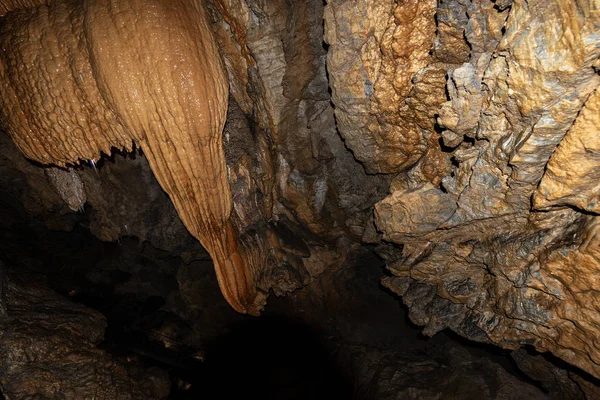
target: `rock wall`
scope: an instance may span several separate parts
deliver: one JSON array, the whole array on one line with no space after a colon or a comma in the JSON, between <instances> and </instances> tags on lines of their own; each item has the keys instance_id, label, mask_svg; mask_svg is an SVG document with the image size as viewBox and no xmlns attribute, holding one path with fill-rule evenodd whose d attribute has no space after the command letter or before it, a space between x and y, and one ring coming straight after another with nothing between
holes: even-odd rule
<instances>
[{"instance_id":1,"label":"rock wall","mask_svg":"<svg viewBox=\"0 0 600 400\"><path fill-rule=\"evenodd\" d=\"M329 1L323 10L324 44L319 33L320 5L291 7L288 2L214 1L220 43L227 62L232 92L244 111L252 115L274 148L273 217L282 220L284 215L296 237L308 232L312 238L347 237L352 241L361 233L363 242L379 243L391 274L383 282L410 306L412 318L430 335L448 327L469 338L515 349L526 343L555 354L597 376L598 349L594 344L593 279L589 279L599 267L594 259L595 135L599 13L598 2L456 1ZM341 194L376 192L386 187L389 195L375 204L372 220L365 219L378 196L354 203L367 210L356 224L347 222L358 207L349 208ZM334 149L334 160L327 169L315 168L322 146L315 148L316 139ZM339 197L318 202L319 187L333 188ZM335 128L356 161L365 168L365 174L341 147L338 136L323 134ZM346 224L319 216L317 205L321 204L327 215L346 217ZM352 171L354 186L346 186L337 171ZM339 229L352 226L349 236ZM332 96L326 96L326 77ZM306 33L311 25L317 33Z\"/></svg>"},{"instance_id":2,"label":"rock wall","mask_svg":"<svg viewBox=\"0 0 600 400\"><path fill-rule=\"evenodd\" d=\"M402 253L389 258L390 277L383 279L386 286L402 296L411 309L412 319L431 334L448 327L469 338L515 349L527 343L542 351L549 351L599 377L600 348L596 342L596 295L592 283L599 268L596 253L593 170L597 153L594 144L597 133L597 86L600 81L595 69L598 56L599 3L558 1L547 2L515 1L511 5L481 1L438 2L438 33L431 50L450 61L449 37L463 37L467 45L455 49L470 49L464 63L447 66L447 92L450 98L436 110L444 151L451 154L453 166L438 186L414 178L411 169L399 179L403 183L375 206L375 222L383 240L403 245Z\"/></svg>"},{"instance_id":3,"label":"rock wall","mask_svg":"<svg viewBox=\"0 0 600 400\"><path fill-rule=\"evenodd\" d=\"M167 399L170 387L168 373L157 368L144 368L121 360L96 346L103 340L106 320L100 313L69 301L47 287L44 277L31 278L29 269L22 265L17 271L9 269L0 261L0 360L0 386L6 398L86 398L92 395L102 399Z\"/></svg>"}]
</instances>

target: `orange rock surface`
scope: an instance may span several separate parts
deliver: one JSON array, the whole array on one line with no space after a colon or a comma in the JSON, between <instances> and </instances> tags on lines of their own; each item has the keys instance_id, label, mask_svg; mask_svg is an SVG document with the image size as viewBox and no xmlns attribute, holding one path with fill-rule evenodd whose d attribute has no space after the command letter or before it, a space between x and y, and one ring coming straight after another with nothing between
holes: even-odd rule
<instances>
[{"instance_id":1,"label":"orange rock surface","mask_svg":"<svg viewBox=\"0 0 600 400\"><path fill-rule=\"evenodd\" d=\"M236 231L229 220L232 204L221 137L227 109L228 86L221 59L213 38L203 3L195 1L101 1L56 1L49 5L14 11L3 18L0 30L0 45L3 50L0 60L0 113L9 133L20 150L29 158L44 164L65 165L83 160L94 160L116 148L130 150L134 143L142 148L160 184L169 195L186 227L212 255L223 295L238 312L258 313L252 265L238 244Z\"/></svg>"}]
</instances>

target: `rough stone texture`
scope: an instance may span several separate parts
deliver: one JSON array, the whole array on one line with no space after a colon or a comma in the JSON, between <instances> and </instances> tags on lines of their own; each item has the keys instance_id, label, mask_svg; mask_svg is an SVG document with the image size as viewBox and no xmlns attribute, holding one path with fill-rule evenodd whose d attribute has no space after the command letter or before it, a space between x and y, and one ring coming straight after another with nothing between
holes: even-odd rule
<instances>
[{"instance_id":1,"label":"rough stone texture","mask_svg":"<svg viewBox=\"0 0 600 400\"><path fill-rule=\"evenodd\" d=\"M131 0L117 3L98 1L84 4L65 1L14 11L4 16L0 34L3 51L0 65L1 97L0 110L3 122L18 148L29 158L41 163L63 165L81 160L98 160L102 152L109 155L113 148L131 150L134 142L143 148L159 183L169 195L185 225L212 255L224 296L238 312L257 314L262 305L262 295L257 293L254 277L262 258L259 249L239 247L236 230L229 219L232 205L221 136L226 117L228 95L226 77L211 31L204 4L199 2L153 3Z\"/></svg>"},{"instance_id":2,"label":"rough stone texture","mask_svg":"<svg viewBox=\"0 0 600 400\"><path fill-rule=\"evenodd\" d=\"M544 390L551 394L550 398L563 399L594 399L600 397L600 390L598 386L598 380L582 372L573 369L567 370L560 368L565 365L557 365L557 360L545 355L535 354L530 354L525 348L517 351L512 351L511 356L521 370L531 378L539 383Z\"/></svg>"},{"instance_id":3,"label":"rough stone texture","mask_svg":"<svg viewBox=\"0 0 600 400\"><path fill-rule=\"evenodd\" d=\"M2 0L0 3L0 17L6 15L9 11L31 7L36 7L41 5L45 5L49 4L50 0Z\"/></svg>"},{"instance_id":4,"label":"rough stone texture","mask_svg":"<svg viewBox=\"0 0 600 400\"><path fill-rule=\"evenodd\" d=\"M44 220L47 226L56 229L70 230L73 226L73 222L61 217L71 211L67 205L62 199L48 179L44 169L29 162L25 158L18 150L8 135L0 133L0 183L2 187L25 207L30 214Z\"/></svg>"},{"instance_id":5,"label":"rough stone texture","mask_svg":"<svg viewBox=\"0 0 600 400\"><path fill-rule=\"evenodd\" d=\"M244 113L252 116L255 123L255 134L260 142L269 146L261 152L271 152L272 166L274 175L272 183L272 218L293 231L306 242L326 242L333 246L342 238L349 237L357 240L361 237L373 203L384 196L389 178L368 176L362 166L355 161L336 131L333 109L330 102L326 68L327 53L323 47L323 3L317 0L297 3L281 0L267 2L250 0L246 1L213 1L208 3L214 10L215 30L229 74L231 91Z\"/></svg>"},{"instance_id":6,"label":"rough stone texture","mask_svg":"<svg viewBox=\"0 0 600 400\"><path fill-rule=\"evenodd\" d=\"M15 275L9 276L4 264L0 263L0 387L6 398L25 399L41 398L48 399L81 399L86 398L109 399L160 399L168 397L170 385L167 373L156 368L146 370L121 362L95 346L103 340L106 323L104 317L97 312L68 301L46 287L44 282L34 279L23 270Z\"/></svg>"},{"instance_id":7,"label":"rough stone texture","mask_svg":"<svg viewBox=\"0 0 600 400\"><path fill-rule=\"evenodd\" d=\"M82 211L87 199L83 182L77 171L70 167L66 169L51 167L44 170L50 182L54 187L63 201L67 204L71 211Z\"/></svg>"},{"instance_id":8,"label":"rough stone texture","mask_svg":"<svg viewBox=\"0 0 600 400\"><path fill-rule=\"evenodd\" d=\"M341 358L347 358L346 363L357 378L354 382L356 398L364 399L399 399L430 400L445 399L468 400L490 399L505 400L530 399L548 399L549 397L540 390L508 374L502 367L488 359L483 358L479 359L473 358L466 350L454 345L446 346L434 359L425 353L401 353L356 345L341 348Z\"/></svg>"},{"instance_id":9,"label":"rough stone texture","mask_svg":"<svg viewBox=\"0 0 600 400\"><path fill-rule=\"evenodd\" d=\"M304 276L307 243L315 242L322 258L324 247L334 260L342 260L349 241L357 242L362 235L373 203L383 197L388 179L384 177L369 177L348 151L337 133L328 91L322 35L314 26L321 28L323 4L317 1L294 7L284 1L262 4L258 2L210 2L217 22L215 28L229 72L231 92L244 112L255 117L251 142L238 139L245 134L233 125L224 135L224 146L228 147L230 136L234 147L247 144L246 157L232 149L227 176L234 193L230 197L221 184L225 174L219 161L212 162L212 157L220 158L220 143L186 152L187 144L172 146L155 138L147 127L139 124L125 104L135 104L136 80L127 75L120 82L129 86L116 90L113 74L107 74L113 59L103 58L106 49L118 50L117 45L96 52L93 25L82 25L80 12L69 13L68 22L75 31L85 28L86 35L79 37L71 32L56 32L68 38L69 48L60 50L56 63L70 53L73 72L57 79L51 72L38 73L35 65L25 72L15 73L8 55L6 75L24 103L24 110L37 110L34 127L43 126L58 132L65 127L84 124L92 132L77 145L65 140L41 152L28 149L34 141L16 140L27 156L60 164L78 159L98 161L97 149L109 154L111 146L130 149L132 138L142 147L161 185L169 194L185 224L219 262L217 268L225 295L239 311L257 312L270 286L288 287L282 293L305 284ZM27 20L38 18L35 26L52 26L66 16L71 3L58 3L48 8L11 13L10 18L27 32ZM173 163L161 163L169 158L156 158L157 150L163 144L162 150L179 149L178 159L189 158L194 169L200 164L213 165L192 173L205 184L181 180L189 171L172 180L160 174L176 169ZM95 229L104 238L116 238L120 234L136 234L135 230L123 229L126 222L105 218L102 227ZM23 85L19 73L49 82L41 92ZM32 122L18 113L19 118L7 118L8 132L26 131L21 125ZM295 231L298 244L283 243L270 224L279 225L278 231ZM47 107L59 116L60 124L52 124L53 114L30 100L32 92L48 100ZM181 193L189 189L195 205L208 204L212 214L205 214L202 207L192 207ZM80 89L82 93L75 105L60 97ZM74 110L67 113L53 101L56 96ZM179 132L181 123L164 128L169 136ZM212 225L220 226L221 238L211 239ZM34 41L22 54L27 57L36 54ZM236 213L232 221L227 220L230 202ZM186 118L203 112L186 109ZM7 23L5 37L16 34ZM152 81L150 92L165 82ZM265 265L273 265L277 271L263 271ZM85 120L71 121L72 115L79 115ZM216 182L219 190L205 189ZM144 116L144 104L135 109ZM85 144L92 136L91 151ZM50 151L52 159L44 158L45 151ZM168 104L169 109L179 109L177 104ZM211 157L197 157L208 151ZM191 215L193 209L204 216ZM131 61L129 72L137 65ZM146 121L154 129L155 122ZM209 192L214 194L200 201Z\"/></svg>"},{"instance_id":10,"label":"rough stone texture","mask_svg":"<svg viewBox=\"0 0 600 400\"><path fill-rule=\"evenodd\" d=\"M230 91L242 112L252 117L251 129L242 127L249 122L230 111L228 125L234 119L242 122L225 128L224 140L234 200L234 210L244 225L261 234L263 243L268 243L267 265L259 280L259 287L265 292L272 288L280 295L301 287L325 269L338 267L362 236L374 203L384 197L389 178L384 176L369 176L348 150L337 133L328 87L326 68L326 53L322 41L323 3L317 0L295 3L281 0L266 2L250 0L246 1L209 1L216 23L214 27L230 78ZM258 213L265 217L263 221L256 219Z\"/></svg>"},{"instance_id":11,"label":"rough stone texture","mask_svg":"<svg viewBox=\"0 0 600 400\"><path fill-rule=\"evenodd\" d=\"M456 199L452 194L444 193L429 183L417 189L403 191L399 190L394 191L391 195L378 203L375 209L375 223L383 233L383 240L401 242L404 236L417 236L429 233L437 229L452 217L456 209Z\"/></svg>"},{"instance_id":12,"label":"rough stone texture","mask_svg":"<svg viewBox=\"0 0 600 400\"><path fill-rule=\"evenodd\" d=\"M435 74L426 83L420 82L416 76L417 72L426 73L423 69L433 60L429 52L436 35L435 13L437 4L434 0L397 2L389 0L382 2L363 0L359 1L330 1L325 11L325 40L329 45L327 64L338 128L347 145L369 172L393 173L409 167L421 157L427 148L425 139L421 129L426 129L422 115L415 117L415 112L421 111L412 103L419 100L433 109L445 100L443 91L438 90L443 85L445 72ZM424 93L419 98L417 89L413 91L413 78L415 87L420 86Z\"/></svg>"},{"instance_id":13,"label":"rough stone texture","mask_svg":"<svg viewBox=\"0 0 600 400\"><path fill-rule=\"evenodd\" d=\"M440 107L438 122L443 129L442 136L445 145L452 149L455 168L442 180L441 189L413 189L408 179L408 189L400 187L376 206L376 223L384 239L404 245L401 254L388 253L389 268L393 276L383 279L385 285L402 296L411 311L411 318L431 334L447 327L473 340L494 343L509 349L529 344L542 351L548 351L596 376L600 376L600 347L595 339L598 325L594 277L599 268L595 222L596 183L594 179L597 108L596 88L600 80L594 68L600 54L597 35L600 28L599 4L595 1L575 2L557 0L549 2L518 1L493 7L491 2L456 2L462 5L450 13L442 1L444 30L438 31L435 54L458 36L447 33L449 29L461 28L471 49L467 62L449 70L448 89L450 100Z\"/></svg>"},{"instance_id":14,"label":"rough stone texture","mask_svg":"<svg viewBox=\"0 0 600 400\"><path fill-rule=\"evenodd\" d=\"M129 365L151 360L174 367L170 372L174 383L182 369L192 369L197 377L186 391L186 382L173 387L172 397L200 398L220 393L226 398L242 396L276 398L292 391L301 397L314 399L353 398L352 388L337 370L353 366L347 378L356 383L370 381L379 390L406 393L416 389L421 395L426 387L442 395L465 394L465 387L456 388L456 383L468 379L483 393L493 393L501 386L503 392L514 389L512 398L518 398L523 393L537 393L530 385L521 385L492 363L503 359L494 355L489 361L476 354L468 354L460 350L449 352L444 333L431 340L422 340L419 331L405 324L405 315L395 299L380 290L379 280L382 263L374 254L367 254L338 271L327 270L312 284L284 298L272 299L269 306L270 318L252 318L235 313L220 295L209 257L184 264L175 254L156 249L147 242L141 245L136 238L122 238L119 243L102 243L81 227L71 232L49 232L15 205L10 207L3 196L0 200L0 257L34 266L34 273L26 273L41 278L47 274L49 284L59 292L76 300L83 299L105 314L109 324L103 348L115 349ZM372 368L363 368L365 358L361 351L351 351L356 357L346 357L346 346L362 348L370 360L382 360L382 373L371 379ZM394 378L391 383L384 382L392 369L398 369L402 377L407 364L419 377ZM401 360L404 367L391 363L391 359ZM188 382L191 376L184 372L182 378ZM459 378L457 366L465 366ZM35 250L28 253L24 247ZM232 379L240 385L231 385Z\"/></svg>"},{"instance_id":15,"label":"rough stone texture","mask_svg":"<svg viewBox=\"0 0 600 400\"><path fill-rule=\"evenodd\" d=\"M544 175L534 196L534 208L539 209L546 209L557 206L570 206L597 214L600 210L600 206L597 204L600 191L597 185L599 174L600 141L598 133L598 126L600 126L600 93L597 89L589 98L580 112L575 122L552 156L548 164Z\"/></svg>"}]
</instances>

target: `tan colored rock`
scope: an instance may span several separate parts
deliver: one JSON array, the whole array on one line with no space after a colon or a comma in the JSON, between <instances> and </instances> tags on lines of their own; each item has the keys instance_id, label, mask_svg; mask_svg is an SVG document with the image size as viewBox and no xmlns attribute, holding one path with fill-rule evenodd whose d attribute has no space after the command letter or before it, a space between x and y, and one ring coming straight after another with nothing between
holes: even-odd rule
<instances>
[{"instance_id":1,"label":"tan colored rock","mask_svg":"<svg viewBox=\"0 0 600 400\"><path fill-rule=\"evenodd\" d=\"M184 224L213 257L220 285L226 299L237 311L257 313L262 301L254 302L257 295L253 275L257 260L252 253L247 255L238 247L237 233L230 221L231 200L221 136L227 107L227 83L203 4L199 2L183 1L165 3L130 0L114 3L103 1L76 3L57 1L50 5L12 12L3 19L0 34L3 48L11 50L2 53L0 66L1 94L0 107L3 119L15 143L26 156L41 163L63 165L79 161L99 159L101 153L110 154L112 147L131 149L134 142L143 148L158 181L171 198Z\"/></svg>"},{"instance_id":2,"label":"tan colored rock","mask_svg":"<svg viewBox=\"0 0 600 400\"><path fill-rule=\"evenodd\" d=\"M404 237L408 236L423 235L434 231L451 218L456 210L456 199L453 195L445 193L431 185L427 184L417 189L404 191L396 191L375 206L375 223L379 230L383 232L383 239L388 241L401 242Z\"/></svg>"},{"instance_id":3,"label":"tan colored rock","mask_svg":"<svg viewBox=\"0 0 600 400\"><path fill-rule=\"evenodd\" d=\"M280 261L292 263L295 267L304 265L302 258L309 253L284 245L293 253L281 255L277 246L282 242L272 235L272 224L276 222L294 230L302 229L304 237L296 242L313 241L320 244L314 249L318 255L321 245L341 252L341 256L331 258L339 264L349 250L348 239L357 243L364 231L364 224L370 215L373 203L385 195L389 178L369 176L344 145L336 130L333 110L327 89L326 52L322 43L322 1L316 0L293 5L283 0L264 2L252 0L236 1L210 1L206 3L215 22L212 26L230 78L230 90L243 112L231 112L229 128L225 129L222 139L227 151L225 168L231 194L231 223L239 244L253 264L262 267L267 253L273 250ZM137 171L144 180L148 179L144 161L128 169L124 163L115 168L104 160L99 182L93 174L84 173L87 195L94 214L90 224L92 232L104 240L117 240L120 235L136 235L162 248L172 248L176 238L166 239L162 233L176 228L162 223L172 215L166 211L157 222L165 229L152 230L148 225L150 219L139 216L153 212L154 207L135 209L135 203L118 204L130 196L108 196L104 190L118 190L124 184L107 179L102 169L107 169L108 176L121 177L130 171ZM261 291L270 291L269 274L259 271ZM141 202L154 200L157 194L153 185L148 192L139 196ZM445 74L437 67L423 75L429 82L433 74L439 79ZM417 96L420 108L429 91L425 90ZM93 99L86 102L86 109L95 107ZM257 304L262 303L262 294L257 294ZM102 126L118 129L112 122ZM437 84L436 90L443 92L443 84ZM141 146L146 157L148 148ZM138 194L139 185L132 185ZM245 126L237 123L247 119ZM95 93L92 86L90 97Z\"/></svg>"},{"instance_id":4,"label":"tan colored rock","mask_svg":"<svg viewBox=\"0 0 600 400\"><path fill-rule=\"evenodd\" d=\"M444 132L444 138L445 144L453 148L462 142L464 135L472 137L475 135L484 98L482 91L481 83L476 75L475 67L470 63L466 63L454 70L451 77L448 82L448 90L452 99L441 107L439 114L438 123L442 126L448 129L459 138L458 142L449 138L449 133Z\"/></svg>"},{"instance_id":5,"label":"tan colored rock","mask_svg":"<svg viewBox=\"0 0 600 400\"><path fill-rule=\"evenodd\" d=\"M243 110L253 121L253 135L261 144L259 154L269 155L272 165L259 167L266 173L251 179L262 183L267 220L285 226L307 241L319 243L314 249L318 255L322 246L334 248L334 244L343 239L358 242L365 229L365 221L371 216L373 203L386 195L389 177L368 175L348 150L336 130L336 123L328 89L326 62L327 53L323 46L323 2L319 0L292 3L282 0L263 1L249 0L240 1L218 1L208 2L215 11L217 39L226 60L226 65L230 76L238 75L238 71L248 78L230 79L231 91ZM419 107L424 107L421 100L436 89L444 93L444 73L432 68L432 72L423 75L423 81L431 82L433 75L443 81L433 89L425 89L418 95ZM336 247L342 253L347 251L348 245ZM244 197L244 193L234 194L234 197ZM263 163L257 159L254 165Z\"/></svg>"},{"instance_id":6,"label":"tan colored rock","mask_svg":"<svg viewBox=\"0 0 600 400\"><path fill-rule=\"evenodd\" d=\"M0 17L4 16L9 12L13 10L26 8L31 7L36 7L40 5L45 5L49 4L50 0L2 0L0 3Z\"/></svg>"},{"instance_id":7,"label":"tan colored rock","mask_svg":"<svg viewBox=\"0 0 600 400\"><path fill-rule=\"evenodd\" d=\"M438 2L438 6L436 11L437 29L437 35L433 47L433 53L438 60L445 63L456 64L461 64L468 61L471 50L468 42L465 38L465 27L469 20L467 13L467 6L464 2L443 0Z\"/></svg>"},{"instance_id":8,"label":"tan colored rock","mask_svg":"<svg viewBox=\"0 0 600 400\"><path fill-rule=\"evenodd\" d=\"M597 1L576 2L556 0L548 2L514 1L509 9L504 2L496 9L491 2L471 2L465 11L468 18L446 12L442 39L436 41L435 53L448 59L459 59L460 52L444 52L444 43L451 43L449 32L458 32L461 20L472 52L467 62L449 70L448 93L451 99L441 107L438 122L447 130L441 133L455 164L453 171L442 179L440 193L456 198L456 211L447 219L431 191L414 190L415 175L407 174L404 188L399 184L391 195L377 205L376 224L384 239L402 244L402 255L388 265L394 276L385 279L383 284L401 295L410 308L412 321L425 326L425 334L432 334L448 327L469 338L513 349L526 344L548 351L598 377L599 348L596 344L598 304L593 287L600 260L596 255L595 223L588 214L576 211L596 212L595 142L598 108L596 91L600 81L595 69L599 56L600 7ZM437 222L433 224L419 224L412 221Z\"/></svg>"},{"instance_id":9,"label":"tan colored rock","mask_svg":"<svg viewBox=\"0 0 600 400\"><path fill-rule=\"evenodd\" d=\"M219 44L221 54L225 63L228 74L230 85L230 92L245 113L251 113L253 106L252 100L248 94L247 90L250 79L248 68L255 66L255 62L246 44L251 12L245 1L241 0L216 0L211 3L218 13L214 13L222 19L213 25L216 38Z\"/></svg>"},{"instance_id":10,"label":"tan colored rock","mask_svg":"<svg viewBox=\"0 0 600 400\"><path fill-rule=\"evenodd\" d=\"M405 102L413 88L412 80L416 73L428 65L431 59L430 52L436 32L435 19L436 1L408 1L397 4L392 1L379 2L368 0L358 1L332 1L325 9L325 41L330 45L327 57L330 84L333 92L332 100L335 105L337 124L346 144L369 173L389 173L398 172L414 164L426 150L426 142L410 108ZM431 108L445 101L444 97L436 97L427 102Z\"/></svg>"},{"instance_id":11,"label":"tan colored rock","mask_svg":"<svg viewBox=\"0 0 600 400\"><path fill-rule=\"evenodd\" d=\"M597 89L588 99L572 127L553 154L534 197L534 207L538 209L545 209L555 206L571 206L594 213L600 213L600 188L598 184L600 179L600 93Z\"/></svg>"},{"instance_id":12,"label":"tan colored rock","mask_svg":"<svg viewBox=\"0 0 600 400\"><path fill-rule=\"evenodd\" d=\"M130 147L133 140L142 145L163 185L167 187L188 227L198 236L207 220L227 234L208 244L225 254L237 250L233 269L220 268L233 279L223 284L229 297L244 297L246 281L282 295L323 278L346 258L359 239L382 245L392 275L383 284L400 295L409 307L411 317L428 335L449 328L470 339L515 349L527 344L552 353L598 377L598 299L594 298L598 262L595 218L588 214L596 212L595 143L600 21L598 0L580 1L331 0L324 10L326 50L322 43L323 1L290 2L283 0L208 0L217 40L229 76L230 90L241 109L232 113L223 136L227 164L219 164L220 152L203 152L208 145L218 149L217 134L193 136L206 141L194 149L194 140L176 142L171 136L173 125L192 126L198 121L184 112L172 116L160 110L186 109L149 91L136 97L133 88L145 87L145 82L112 86L102 66L117 58L100 61L87 41L96 38L107 51L120 45L101 35L107 30L84 27L77 12L62 21L48 14L74 55L73 71L55 78L66 92L78 90L79 102L66 113L38 95L59 90L50 73L35 66L35 80L45 84L18 94L37 124L50 132L81 121L94 121L92 143L82 143L80 156L90 159L111 146ZM245 276L246 265L260 266L266 257L269 263L257 279ZM66 140L51 147L55 156L78 148ZM46 147L20 140L22 149L41 156ZM161 107L150 118L138 120L150 102ZM178 60L171 58L154 69L171 73ZM80 38L71 38L69 24L87 32ZM59 62L64 56L49 42L44 44ZM22 26L36 15L31 10L23 13ZM95 81L71 82L77 76L100 78ZM207 183L203 198L198 195L197 182ZM220 100L225 84L220 79L215 97ZM17 64L26 70L35 58ZM63 105L73 98L56 96ZM188 163L184 166L170 161L169 157ZM170 48L159 56L174 56ZM230 196L220 190L228 184ZM263 300L259 290L254 304Z\"/></svg>"}]
</instances>

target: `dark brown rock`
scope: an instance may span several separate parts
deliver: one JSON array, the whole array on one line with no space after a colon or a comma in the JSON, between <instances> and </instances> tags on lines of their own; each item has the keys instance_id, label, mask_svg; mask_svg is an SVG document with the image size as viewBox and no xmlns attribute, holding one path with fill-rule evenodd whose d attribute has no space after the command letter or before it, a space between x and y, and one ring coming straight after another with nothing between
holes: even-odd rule
<instances>
[{"instance_id":1,"label":"dark brown rock","mask_svg":"<svg viewBox=\"0 0 600 400\"><path fill-rule=\"evenodd\" d=\"M16 275L9 275L4 265L0 263L1 302L0 313L0 386L3 394L9 398L79 399L95 397L101 399L162 399L168 397L170 386L167 372L155 368L145 369L119 361L97 347L103 339L106 322L103 316L95 311L68 301L46 287L44 283L21 271Z\"/></svg>"}]
</instances>

